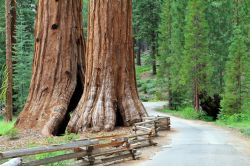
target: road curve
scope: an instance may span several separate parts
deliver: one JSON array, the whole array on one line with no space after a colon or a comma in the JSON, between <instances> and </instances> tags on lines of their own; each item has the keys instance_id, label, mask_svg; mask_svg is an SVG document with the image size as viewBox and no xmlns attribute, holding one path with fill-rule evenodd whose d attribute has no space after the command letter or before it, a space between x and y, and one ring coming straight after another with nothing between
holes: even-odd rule
<instances>
[{"instance_id":1,"label":"road curve","mask_svg":"<svg viewBox=\"0 0 250 166\"><path fill-rule=\"evenodd\" d=\"M151 159L140 163L135 165L144 166L250 166L250 143L249 139L239 136L236 132L219 127L216 126L211 123L209 123L198 121L194 121L186 120L174 117L171 117L171 127L174 132L171 132L170 137L170 144L163 146L161 151L157 152ZM153 102L151 103L143 103L150 115L159 115L166 116L166 114L154 111L163 107L164 102Z\"/></svg>"}]
</instances>

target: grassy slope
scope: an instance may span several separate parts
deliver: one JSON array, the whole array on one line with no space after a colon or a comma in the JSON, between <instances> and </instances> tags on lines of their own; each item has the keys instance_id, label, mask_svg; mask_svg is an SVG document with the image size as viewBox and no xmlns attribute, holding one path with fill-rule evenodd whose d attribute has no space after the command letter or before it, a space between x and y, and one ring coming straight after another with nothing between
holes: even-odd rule
<instances>
[{"instance_id":1,"label":"grassy slope","mask_svg":"<svg viewBox=\"0 0 250 166\"><path fill-rule=\"evenodd\" d=\"M143 66L136 66L137 81L137 85L140 97L142 101L155 101L159 100L158 96L157 95L157 76L153 76L151 70L151 66L149 65L145 65Z\"/></svg>"},{"instance_id":2,"label":"grassy slope","mask_svg":"<svg viewBox=\"0 0 250 166\"><path fill-rule=\"evenodd\" d=\"M165 112L174 116L180 117L186 119L197 120L212 121L212 118L206 115L202 112L198 112L194 111L194 109L190 107L188 107L183 109L177 110L163 110L163 112Z\"/></svg>"},{"instance_id":3,"label":"grassy slope","mask_svg":"<svg viewBox=\"0 0 250 166\"><path fill-rule=\"evenodd\" d=\"M235 114L235 115L223 117L223 115L218 121L217 119L216 124L223 126L225 126L227 127L236 129L240 131L244 134L248 136L250 136L250 115L248 114Z\"/></svg>"},{"instance_id":4,"label":"grassy slope","mask_svg":"<svg viewBox=\"0 0 250 166\"><path fill-rule=\"evenodd\" d=\"M250 136L250 115L244 114L235 114L237 115L227 116L221 116L219 120L215 121L215 124L226 127L232 128L238 130L244 134L248 136ZM212 121L212 118L211 118L207 116L203 113L194 111L193 108L183 108L185 109L175 110L164 110L162 111L170 114L174 116L180 117L185 119L200 120L208 121Z\"/></svg>"}]
</instances>

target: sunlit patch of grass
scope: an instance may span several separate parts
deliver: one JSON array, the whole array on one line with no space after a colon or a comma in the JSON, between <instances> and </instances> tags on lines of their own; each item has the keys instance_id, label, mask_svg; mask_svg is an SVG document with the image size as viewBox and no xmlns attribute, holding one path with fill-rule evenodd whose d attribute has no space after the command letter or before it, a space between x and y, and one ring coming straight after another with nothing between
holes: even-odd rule
<instances>
[{"instance_id":1,"label":"sunlit patch of grass","mask_svg":"<svg viewBox=\"0 0 250 166\"><path fill-rule=\"evenodd\" d=\"M163 112L165 112L175 116L180 117L186 119L196 120L213 121L213 118L206 115L204 112L200 111L199 112L195 111L192 107L187 107L182 109L176 110L163 110Z\"/></svg>"},{"instance_id":2,"label":"sunlit patch of grass","mask_svg":"<svg viewBox=\"0 0 250 166\"><path fill-rule=\"evenodd\" d=\"M4 121L4 120L1 116L0 119L0 136L4 136L4 135L8 134L8 132L14 128L14 126L15 120L11 121L13 122L8 122Z\"/></svg>"},{"instance_id":3,"label":"sunlit patch of grass","mask_svg":"<svg viewBox=\"0 0 250 166\"><path fill-rule=\"evenodd\" d=\"M59 152L54 152L46 153L35 155L33 159L38 160L39 160L43 159L57 156L66 154L66 152L64 151L57 151ZM60 162L49 164L44 165L47 166L65 166L69 165L69 163L68 165L69 161L60 161Z\"/></svg>"},{"instance_id":4,"label":"sunlit patch of grass","mask_svg":"<svg viewBox=\"0 0 250 166\"><path fill-rule=\"evenodd\" d=\"M146 72L150 72L151 70L151 66L149 65L144 65L142 66L136 66L136 72L139 77L141 74L142 74Z\"/></svg>"},{"instance_id":5,"label":"sunlit patch of grass","mask_svg":"<svg viewBox=\"0 0 250 166\"><path fill-rule=\"evenodd\" d=\"M220 119L216 121L216 124L223 126L226 126L232 128L237 129L243 133L244 134L248 136L250 136L250 115L246 113L240 113L242 114L226 115L222 115L218 118Z\"/></svg>"},{"instance_id":6,"label":"sunlit patch of grass","mask_svg":"<svg viewBox=\"0 0 250 166\"><path fill-rule=\"evenodd\" d=\"M78 134L70 133L66 133L65 135L57 137L49 137L46 139L48 144L54 144L59 142L62 143L66 143L76 140L80 138L80 135Z\"/></svg>"}]
</instances>

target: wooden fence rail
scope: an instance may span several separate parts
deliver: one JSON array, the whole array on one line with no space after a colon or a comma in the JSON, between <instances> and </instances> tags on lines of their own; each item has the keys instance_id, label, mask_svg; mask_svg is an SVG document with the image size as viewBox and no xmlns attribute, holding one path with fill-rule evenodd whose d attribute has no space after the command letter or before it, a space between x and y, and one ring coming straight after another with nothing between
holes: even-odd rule
<instances>
[{"instance_id":1,"label":"wooden fence rail","mask_svg":"<svg viewBox=\"0 0 250 166\"><path fill-rule=\"evenodd\" d=\"M150 132L155 136L159 135L158 134L158 131L166 130L170 130L170 118L168 117L163 117L157 116L155 117L144 117L143 120L145 121L138 123L134 124L133 130L134 130L136 134L138 131L141 132Z\"/></svg>"},{"instance_id":2,"label":"wooden fence rail","mask_svg":"<svg viewBox=\"0 0 250 166\"><path fill-rule=\"evenodd\" d=\"M11 160L1 165L0 166L36 166L54 163L69 160L76 159L71 165L87 166L92 165L102 165L115 163L124 160L134 160L139 158L140 153L137 149L149 146L154 146L158 144L153 141L153 137L158 136L158 131L162 130L166 130L170 129L170 119L167 117L148 117L144 118L144 122L136 123L133 128L136 134L122 137L105 136L107 137L100 137L93 139L77 140L73 142L65 144L47 146L24 149L13 150L4 152L0 152L0 160L12 159ZM27 158L27 156L31 156L39 154L54 152L59 152L62 150L65 154L54 156L49 157L42 159L31 161L31 157Z\"/></svg>"}]
</instances>

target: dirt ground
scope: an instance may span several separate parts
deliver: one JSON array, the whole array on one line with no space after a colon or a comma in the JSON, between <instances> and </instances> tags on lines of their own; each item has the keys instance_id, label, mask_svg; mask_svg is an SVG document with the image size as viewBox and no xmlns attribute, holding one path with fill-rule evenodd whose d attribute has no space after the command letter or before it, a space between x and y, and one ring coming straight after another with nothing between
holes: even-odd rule
<instances>
[{"instance_id":1,"label":"dirt ground","mask_svg":"<svg viewBox=\"0 0 250 166\"><path fill-rule=\"evenodd\" d=\"M171 138L171 134L172 134L177 131L175 131L171 129L171 131L161 131L159 132L159 136L154 138L153 141L157 143L157 146L153 146L140 149L139 150L141 153L140 158L137 160L130 160L122 163L114 164L117 166L135 166L142 162L146 160L150 160L155 154L165 148L170 148L166 145L169 145L171 141L170 138Z\"/></svg>"},{"instance_id":2,"label":"dirt ground","mask_svg":"<svg viewBox=\"0 0 250 166\"><path fill-rule=\"evenodd\" d=\"M69 142L76 139L81 139L92 138L108 136L120 137L133 134L132 128L130 127L120 127L113 130L115 131L109 132L97 132L99 133L86 132L82 134L74 135L72 134L59 137L45 137L41 135L37 132L31 131L24 131L20 132L17 136L17 138L12 140L5 136L1 136L0 139L0 151L12 150L13 149L27 148L36 146L40 146L54 144L59 144Z\"/></svg>"}]
</instances>

